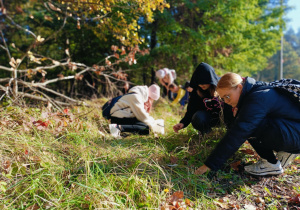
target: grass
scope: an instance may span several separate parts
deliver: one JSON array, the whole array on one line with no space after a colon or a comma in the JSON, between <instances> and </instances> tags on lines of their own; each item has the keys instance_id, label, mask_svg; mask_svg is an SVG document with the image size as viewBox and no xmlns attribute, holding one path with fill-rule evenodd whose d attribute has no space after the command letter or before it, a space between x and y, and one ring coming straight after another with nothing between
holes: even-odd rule
<instances>
[{"instance_id":1,"label":"grass","mask_svg":"<svg viewBox=\"0 0 300 210\"><path fill-rule=\"evenodd\" d=\"M145 136L131 135L118 139L112 138L108 133L108 122L102 118L100 108L74 107L62 111L48 110L42 106L21 108L9 105L0 107L0 149L1 161L0 170L1 174L0 183L0 209L158 209L174 192L183 191L184 197L192 201L195 205L192 209L246 209L252 206L259 209L270 209L297 208L297 202L289 201L300 193L299 170L300 166L299 161L295 161L293 165L287 169L283 175L270 177L252 177L243 172L241 165L258 157L239 151L226 163L222 171L212 174L200 176L193 175L193 171L201 165L224 133L224 128L218 128L199 142L198 133L190 126L176 134L172 131L172 126L180 121L182 113L174 107L169 106L163 100L155 105L154 119L165 118L166 134L157 136L153 135ZM232 170L231 163L241 160L236 170ZM95 105L103 104L100 100L87 103ZM242 149L251 149L246 143Z\"/></svg>"}]
</instances>

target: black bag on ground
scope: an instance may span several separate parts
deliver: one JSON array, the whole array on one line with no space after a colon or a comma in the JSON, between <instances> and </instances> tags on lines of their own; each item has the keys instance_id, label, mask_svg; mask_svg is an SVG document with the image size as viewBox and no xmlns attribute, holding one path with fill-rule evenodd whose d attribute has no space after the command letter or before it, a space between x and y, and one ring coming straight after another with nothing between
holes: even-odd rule
<instances>
[{"instance_id":1,"label":"black bag on ground","mask_svg":"<svg viewBox=\"0 0 300 210\"><path fill-rule=\"evenodd\" d=\"M111 119L111 113L110 113L112 108L119 99L125 95L121 95L116 97L115 97L106 102L102 107L102 116L106 119L108 120ZM133 91L132 93L124 94L126 95L133 94Z\"/></svg>"}]
</instances>

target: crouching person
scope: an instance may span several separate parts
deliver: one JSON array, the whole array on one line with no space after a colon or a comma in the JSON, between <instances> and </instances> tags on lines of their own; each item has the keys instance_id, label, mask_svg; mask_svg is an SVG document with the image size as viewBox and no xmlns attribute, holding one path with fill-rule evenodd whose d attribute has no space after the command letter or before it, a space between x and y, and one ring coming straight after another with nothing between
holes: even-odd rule
<instances>
[{"instance_id":1,"label":"crouching person","mask_svg":"<svg viewBox=\"0 0 300 210\"><path fill-rule=\"evenodd\" d=\"M293 161L300 152L300 109L299 102L293 101L291 97L281 91L280 89L271 87L267 83L257 82L252 78L249 77L243 78L239 75L234 73L227 73L219 81L217 87L217 91L219 95L225 102L233 107L234 112L236 119L230 130L224 136L202 166L195 171L196 174L202 174L210 170L217 170L223 165L226 160L232 156L247 139L252 146L261 158L257 163L251 165L245 166L245 171L254 175L274 175L283 173L284 169Z\"/></svg>"},{"instance_id":2,"label":"crouching person","mask_svg":"<svg viewBox=\"0 0 300 210\"><path fill-rule=\"evenodd\" d=\"M162 120L155 120L149 114L154 100L158 100L160 96L160 87L154 84L149 87L145 86L136 86L130 89L127 94L121 97L113 106L110 111L111 119L111 124L117 124L117 128L122 132L126 132L135 133L143 135L147 135L151 130L156 133L163 133L163 126L160 122Z\"/></svg>"}]
</instances>

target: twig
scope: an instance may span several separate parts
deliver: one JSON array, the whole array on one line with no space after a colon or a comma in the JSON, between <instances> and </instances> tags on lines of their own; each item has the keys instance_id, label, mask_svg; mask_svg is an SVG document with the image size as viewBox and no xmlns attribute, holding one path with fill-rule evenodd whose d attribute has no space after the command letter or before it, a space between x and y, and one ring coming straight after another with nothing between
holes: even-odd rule
<instances>
[{"instance_id":1,"label":"twig","mask_svg":"<svg viewBox=\"0 0 300 210\"><path fill-rule=\"evenodd\" d=\"M33 99L42 101L46 102L50 101L48 102L51 102L51 100L44 98L39 97L31 94L25 93L19 93L24 97L25 97ZM67 103L54 100L52 100L56 103L64 106L71 106L71 104Z\"/></svg>"},{"instance_id":2,"label":"twig","mask_svg":"<svg viewBox=\"0 0 300 210\"><path fill-rule=\"evenodd\" d=\"M49 66L40 66L33 69L30 69L33 72L37 72L41 70L44 70L56 68L56 67L69 65L69 64L78 66L79 67L89 68L88 70L92 69L91 67L87 67L86 65L80 63L70 62L66 62L62 63L58 62L59 63ZM13 69L3 66L0 65L0 69L12 72L14 71ZM25 73L28 72L29 69L22 69L23 70L18 69L20 70L16 70L21 73Z\"/></svg>"},{"instance_id":3,"label":"twig","mask_svg":"<svg viewBox=\"0 0 300 210\"><path fill-rule=\"evenodd\" d=\"M42 86L37 86L40 88L49 92L57 95L68 100L77 103L75 104L79 104L81 103L77 100L73 99L69 97L59 93L53 90L46 88Z\"/></svg>"},{"instance_id":4,"label":"twig","mask_svg":"<svg viewBox=\"0 0 300 210\"><path fill-rule=\"evenodd\" d=\"M76 103L79 104L80 102L76 100L66 96L55 91L48 88L44 87L43 86L30 83L25 82L23 81L18 82L25 85L28 87L33 88L31 87L36 87L40 88L49 92L57 95L68 100Z\"/></svg>"},{"instance_id":5,"label":"twig","mask_svg":"<svg viewBox=\"0 0 300 210\"><path fill-rule=\"evenodd\" d=\"M68 76L66 77L58 78L46 81L47 82L39 83L33 83L34 86L45 86L50 83L53 83L59 81L74 79L76 77L74 76Z\"/></svg>"},{"instance_id":6,"label":"twig","mask_svg":"<svg viewBox=\"0 0 300 210\"><path fill-rule=\"evenodd\" d=\"M6 92L7 90L7 88L3 87L5 86L0 85L0 89Z\"/></svg>"},{"instance_id":7,"label":"twig","mask_svg":"<svg viewBox=\"0 0 300 210\"><path fill-rule=\"evenodd\" d=\"M37 37L33 32L27 29L25 29L21 26L14 22L13 20L10 16L6 15L6 18L10 20L14 26L15 25L17 28L21 29L26 32L30 34L36 39Z\"/></svg>"},{"instance_id":8,"label":"twig","mask_svg":"<svg viewBox=\"0 0 300 210\"><path fill-rule=\"evenodd\" d=\"M2 49L6 50L5 46L4 46L0 44L0 46Z\"/></svg>"},{"instance_id":9,"label":"twig","mask_svg":"<svg viewBox=\"0 0 300 210\"><path fill-rule=\"evenodd\" d=\"M5 82L7 82L11 79L9 78L0 78L0 83Z\"/></svg>"},{"instance_id":10,"label":"twig","mask_svg":"<svg viewBox=\"0 0 300 210\"><path fill-rule=\"evenodd\" d=\"M85 79L84 81L86 82L87 86L91 88L96 90L97 89L93 86Z\"/></svg>"},{"instance_id":11,"label":"twig","mask_svg":"<svg viewBox=\"0 0 300 210\"><path fill-rule=\"evenodd\" d=\"M11 55L9 51L8 47L3 34L2 30L0 30L1 35L5 48L4 48L7 52L9 59L10 61L11 59Z\"/></svg>"}]
</instances>

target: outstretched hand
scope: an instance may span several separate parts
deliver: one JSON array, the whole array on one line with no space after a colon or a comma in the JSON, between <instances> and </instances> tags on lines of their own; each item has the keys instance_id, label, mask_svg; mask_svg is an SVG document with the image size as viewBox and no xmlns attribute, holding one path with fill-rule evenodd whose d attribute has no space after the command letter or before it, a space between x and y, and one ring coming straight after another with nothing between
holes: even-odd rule
<instances>
[{"instance_id":1,"label":"outstretched hand","mask_svg":"<svg viewBox=\"0 0 300 210\"><path fill-rule=\"evenodd\" d=\"M193 88L189 87L188 87L185 89L189 92L192 92L193 90Z\"/></svg>"},{"instance_id":2,"label":"outstretched hand","mask_svg":"<svg viewBox=\"0 0 300 210\"><path fill-rule=\"evenodd\" d=\"M194 174L199 175L201 175L209 171L210 171L210 167L209 169L206 165L203 165L197 169L194 173Z\"/></svg>"},{"instance_id":3,"label":"outstretched hand","mask_svg":"<svg viewBox=\"0 0 300 210\"><path fill-rule=\"evenodd\" d=\"M177 133L178 133L178 131L182 129L184 126L184 124L183 123L179 123L173 126L173 130Z\"/></svg>"}]
</instances>

